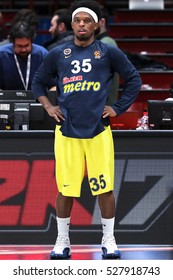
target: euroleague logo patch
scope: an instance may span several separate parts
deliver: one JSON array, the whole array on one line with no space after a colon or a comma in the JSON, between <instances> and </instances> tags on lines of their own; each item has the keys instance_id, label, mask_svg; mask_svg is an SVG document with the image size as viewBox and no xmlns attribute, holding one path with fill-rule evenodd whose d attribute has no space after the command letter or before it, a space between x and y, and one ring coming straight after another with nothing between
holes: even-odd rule
<instances>
[{"instance_id":1,"label":"euroleague logo patch","mask_svg":"<svg viewBox=\"0 0 173 280\"><path fill-rule=\"evenodd\" d=\"M96 59L100 59L101 58L101 54L99 50L96 50L94 53L95 60Z\"/></svg>"}]
</instances>

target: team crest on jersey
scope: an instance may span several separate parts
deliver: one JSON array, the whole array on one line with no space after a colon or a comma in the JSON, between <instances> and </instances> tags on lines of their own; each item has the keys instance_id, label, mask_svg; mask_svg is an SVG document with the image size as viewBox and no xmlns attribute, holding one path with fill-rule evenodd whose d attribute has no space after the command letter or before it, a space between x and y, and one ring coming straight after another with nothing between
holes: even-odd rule
<instances>
[{"instance_id":1,"label":"team crest on jersey","mask_svg":"<svg viewBox=\"0 0 173 280\"><path fill-rule=\"evenodd\" d=\"M95 60L96 59L100 59L101 58L101 54L99 50L96 50L94 53Z\"/></svg>"},{"instance_id":2,"label":"team crest on jersey","mask_svg":"<svg viewBox=\"0 0 173 280\"><path fill-rule=\"evenodd\" d=\"M69 48L66 49L65 48L63 52L66 57L70 55L71 53L71 49Z\"/></svg>"}]
</instances>

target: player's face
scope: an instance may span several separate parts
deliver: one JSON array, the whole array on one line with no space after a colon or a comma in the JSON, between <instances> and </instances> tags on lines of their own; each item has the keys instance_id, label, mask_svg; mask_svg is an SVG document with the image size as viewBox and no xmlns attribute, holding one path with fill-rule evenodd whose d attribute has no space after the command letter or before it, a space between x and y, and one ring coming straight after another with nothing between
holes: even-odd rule
<instances>
[{"instance_id":1,"label":"player's face","mask_svg":"<svg viewBox=\"0 0 173 280\"><path fill-rule=\"evenodd\" d=\"M31 54L32 48L32 42L30 38L19 38L15 39L15 40L13 44L14 48L14 51L15 53L24 57L27 57L30 52Z\"/></svg>"},{"instance_id":2,"label":"player's face","mask_svg":"<svg viewBox=\"0 0 173 280\"><path fill-rule=\"evenodd\" d=\"M84 41L90 43L94 39L94 35L95 31L98 27L98 23L95 23L95 22L91 16L88 13L84 12L80 12L75 15L75 16L72 23L72 27L75 35L75 42L77 43L81 43L79 42Z\"/></svg>"}]
</instances>

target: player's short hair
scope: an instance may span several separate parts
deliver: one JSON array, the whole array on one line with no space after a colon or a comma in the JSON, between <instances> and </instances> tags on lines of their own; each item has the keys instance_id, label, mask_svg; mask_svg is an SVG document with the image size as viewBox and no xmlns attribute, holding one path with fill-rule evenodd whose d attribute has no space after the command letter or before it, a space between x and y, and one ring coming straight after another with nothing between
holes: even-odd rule
<instances>
[{"instance_id":1,"label":"player's short hair","mask_svg":"<svg viewBox=\"0 0 173 280\"><path fill-rule=\"evenodd\" d=\"M98 18L98 20L100 20L101 12L99 3L93 0L79 0L74 2L73 2L70 9L71 9L71 13L72 13L77 9L81 7L84 7L90 9L95 12Z\"/></svg>"}]
</instances>

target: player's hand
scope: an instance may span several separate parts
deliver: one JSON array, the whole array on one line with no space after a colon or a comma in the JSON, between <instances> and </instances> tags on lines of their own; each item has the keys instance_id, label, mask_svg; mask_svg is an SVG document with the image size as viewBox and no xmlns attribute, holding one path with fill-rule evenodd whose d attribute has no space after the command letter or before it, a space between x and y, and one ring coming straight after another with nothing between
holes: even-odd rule
<instances>
[{"instance_id":1,"label":"player's hand","mask_svg":"<svg viewBox=\"0 0 173 280\"><path fill-rule=\"evenodd\" d=\"M59 106L52 106L46 109L49 115L53 117L54 117L57 122L60 122L60 120L65 120L64 116Z\"/></svg>"},{"instance_id":2,"label":"player's hand","mask_svg":"<svg viewBox=\"0 0 173 280\"><path fill-rule=\"evenodd\" d=\"M102 113L103 118L110 117L115 117L117 114L116 113L111 106L107 106L107 104L104 108L103 115Z\"/></svg>"}]
</instances>

